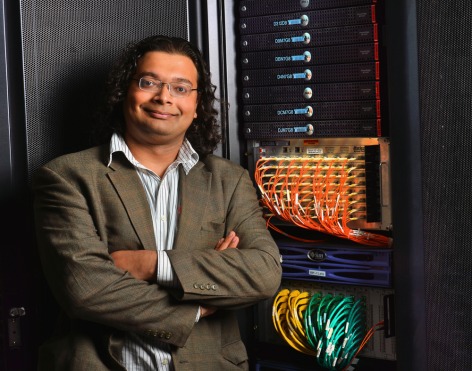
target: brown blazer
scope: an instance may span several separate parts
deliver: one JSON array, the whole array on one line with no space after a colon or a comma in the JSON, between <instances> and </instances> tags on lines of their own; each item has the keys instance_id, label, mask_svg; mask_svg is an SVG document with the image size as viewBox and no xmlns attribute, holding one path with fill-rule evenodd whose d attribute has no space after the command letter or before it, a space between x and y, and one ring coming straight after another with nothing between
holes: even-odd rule
<instances>
[{"instance_id":1,"label":"brown blazer","mask_svg":"<svg viewBox=\"0 0 472 371\"><path fill-rule=\"evenodd\" d=\"M40 347L39 370L88 370L124 370L120 363L123 333L133 331L171 344L176 371L185 370L219 371L247 369L247 352L240 338L235 310L272 297L279 287L281 276L280 258L277 247L266 228L253 185L246 170L230 161L211 155L198 163L187 176L181 170L180 183L181 212L173 250L167 252L182 289L173 291L137 279L115 267L109 253L121 249L156 249L150 212L143 187L133 166L119 152L110 167L106 166L109 159L108 146L101 146L55 159L37 171L33 180L37 240L44 272L53 293L64 311L67 325L59 326L58 335ZM217 241L233 229L241 239L238 248L218 252L213 249ZM219 308L216 313L195 323L198 303Z\"/></svg>"}]
</instances>

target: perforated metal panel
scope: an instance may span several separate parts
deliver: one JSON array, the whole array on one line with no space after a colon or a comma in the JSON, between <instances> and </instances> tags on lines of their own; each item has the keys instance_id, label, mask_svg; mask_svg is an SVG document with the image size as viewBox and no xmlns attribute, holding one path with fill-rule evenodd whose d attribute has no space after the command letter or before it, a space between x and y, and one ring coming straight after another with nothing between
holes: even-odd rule
<instances>
[{"instance_id":1,"label":"perforated metal panel","mask_svg":"<svg viewBox=\"0 0 472 371\"><path fill-rule=\"evenodd\" d=\"M470 350L472 342L472 322L471 317L472 299L472 220L471 216L472 204L471 140L472 136L472 50L471 46L472 34L471 22L472 10L469 0L455 1L435 1L423 0L417 1L418 13L418 40L422 157L422 170L425 255L427 345L428 351L428 370L444 370L459 371L472 369L472 356Z\"/></svg>"},{"instance_id":2,"label":"perforated metal panel","mask_svg":"<svg viewBox=\"0 0 472 371\"><path fill-rule=\"evenodd\" d=\"M28 162L28 170L30 174L39 166L48 160L60 154L80 149L89 145L88 134L90 127L90 119L102 85L111 64L127 43L154 34L162 34L189 38L189 21L187 1L145 0L86 0L82 1L54 0L43 2L28 0L21 2L22 38L24 57L23 63L25 94Z\"/></svg>"}]
</instances>

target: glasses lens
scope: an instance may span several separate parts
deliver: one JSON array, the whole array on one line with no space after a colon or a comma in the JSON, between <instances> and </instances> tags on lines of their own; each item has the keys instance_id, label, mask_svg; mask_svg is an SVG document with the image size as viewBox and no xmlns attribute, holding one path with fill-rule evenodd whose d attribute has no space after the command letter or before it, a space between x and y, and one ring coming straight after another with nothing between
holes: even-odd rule
<instances>
[{"instance_id":1,"label":"glasses lens","mask_svg":"<svg viewBox=\"0 0 472 371\"><path fill-rule=\"evenodd\" d=\"M170 91L173 96L181 97L184 96L188 96L192 90L192 88L190 85L183 83L169 83Z\"/></svg>"},{"instance_id":2,"label":"glasses lens","mask_svg":"<svg viewBox=\"0 0 472 371\"><path fill-rule=\"evenodd\" d=\"M139 79L139 86L142 90L149 91L159 91L162 87L162 82L158 80L154 80L149 78L143 77Z\"/></svg>"}]
</instances>

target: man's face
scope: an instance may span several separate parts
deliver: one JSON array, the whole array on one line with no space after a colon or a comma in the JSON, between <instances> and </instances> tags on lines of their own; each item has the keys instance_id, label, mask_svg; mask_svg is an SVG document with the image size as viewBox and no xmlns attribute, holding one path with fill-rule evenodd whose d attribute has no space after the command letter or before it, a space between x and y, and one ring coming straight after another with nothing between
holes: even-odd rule
<instances>
[{"instance_id":1,"label":"man's face","mask_svg":"<svg viewBox=\"0 0 472 371\"><path fill-rule=\"evenodd\" d=\"M148 52L139 60L134 78L131 82L123 106L126 128L126 137L132 137L134 141L147 144L181 145L186 131L196 117L198 94L196 90L192 90L188 96L172 96L168 85L164 84L158 92L146 91L139 88L138 80L142 77L149 78L167 83L186 83L193 89L197 88L198 74L195 66L191 59L183 55L160 52Z\"/></svg>"}]
</instances>

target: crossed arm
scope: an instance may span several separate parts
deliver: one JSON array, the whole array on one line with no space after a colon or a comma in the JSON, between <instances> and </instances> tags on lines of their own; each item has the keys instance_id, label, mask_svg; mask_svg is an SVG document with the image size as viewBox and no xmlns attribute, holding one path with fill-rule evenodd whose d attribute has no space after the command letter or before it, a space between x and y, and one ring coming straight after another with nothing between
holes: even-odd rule
<instances>
[{"instance_id":1,"label":"crossed arm","mask_svg":"<svg viewBox=\"0 0 472 371\"><path fill-rule=\"evenodd\" d=\"M156 281L157 271L157 255L156 251L146 250L119 250L111 253L115 266L129 272L134 278L150 282ZM239 237L232 230L225 238L221 238L217 243L214 249L217 251L222 251L228 248L237 248L239 241ZM200 306L202 318L213 314L217 308Z\"/></svg>"}]
</instances>

